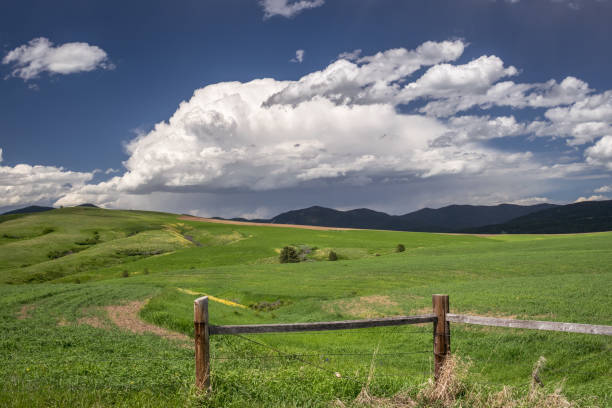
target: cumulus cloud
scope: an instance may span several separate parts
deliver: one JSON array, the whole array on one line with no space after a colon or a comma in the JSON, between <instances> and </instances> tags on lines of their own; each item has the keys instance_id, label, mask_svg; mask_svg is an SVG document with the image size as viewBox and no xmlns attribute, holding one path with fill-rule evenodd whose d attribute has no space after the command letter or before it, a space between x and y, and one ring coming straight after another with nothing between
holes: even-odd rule
<instances>
[{"instance_id":1,"label":"cumulus cloud","mask_svg":"<svg viewBox=\"0 0 612 408\"><path fill-rule=\"evenodd\" d=\"M437 96L438 100L430 102L422 108L421 112L437 116L447 116L476 107L487 109L493 106L507 106L515 108L537 108L571 104L582 100L592 91L585 82L573 77L567 77L560 84L555 80L550 80L544 83L528 84L506 81L498 82L494 84L490 80L487 87L487 79L496 76L514 75L518 73L514 67L504 68L496 61L497 57L489 57L492 61L480 61L483 67L474 64L471 70L472 80L479 86L473 88L466 86L450 93L440 93L434 87L431 95L423 91L421 96ZM453 73L460 74L460 70L449 68L451 80ZM455 82L467 81L462 78ZM412 95L409 91L407 97ZM477 67L481 69L473 69Z\"/></svg>"},{"instance_id":2,"label":"cumulus cloud","mask_svg":"<svg viewBox=\"0 0 612 408\"><path fill-rule=\"evenodd\" d=\"M433 142L436 144L459 144L471 141L482 140L487 140L521 135L525 133L526 125L522 123L517 122L514 116L504 116L492 117L488 115L481 116L470 115L466 116L458 116L450 118L446 123L448 127L449 131Z\"/></svg>"},{"instance_id":3,"label":"cumulus cloud","mask_svg":"<svg viewBox=\"0 0 612 408\"><path fill-rule=\"evenodd\" d=\"M110 63L106 52L99 47L82 42L67 43L56 46L48 39L43 37L33 39L27 44L22 45L8 52L2 60L3 65L12 65L11 75L25 80L29 80L37 77L44 72L63 75L94 70L99 68L104 69L113 69L114 65Z\"/></svg>"},{"instance_id":4,"label":"cumulus cloud","mask_svg":"<svg viewBox=\"0 0 612 408\"><path fill-rule=\"evenodd\" d=\"M612 185L606 185L604 186L603 186L594 190L595 193L608 193L612 192Z\"/></svg>"},{"instance_id":5,"label":"cumulus cloud","mask_svg":"<svg viewBox=\"0 0 612 408\"><path fill-rule=\"evenodd\" d=\"M527 197L510 201L509 203L519 205L535 205L539 204L550 203L551 201L549 198L545 197L539 197L535 196L537 197Z\"/></svg>"},{"instance_id":6,"label":"cumulus cloud","mask_svg":"<svg viewBox=\"0 0 612 408\"><path fill-rule=\"evenodd\" d=\"M400 114L392 104L338 104L326 98L316 97L295 105L267 105L262 103L294 83L262 79L244 83L233 82L216 84L197 90L189 101L183 103L168 122L158 123L151 132L139 136L126 146L130 157L124 164L128 172L98 185L88 185L65 196L57 204L68 205L85 201L101 202L111 204L113 199L122 194L148 194L155 191L178 192L268 191L331 182L338 184L357 185L377 181L392 182L410 177L425 178L444 175L473 174L499 169L505 171L531 164L532 154L528 152L508 154L470 142L435 145L434 141L449 132L449 126L435 119L420 115ZM508 132L516 124L512 117L492 120L488 126L500 128L499 132Z\"/></svg>"},{"instance_id":7,"label":"cumulus cloud","mask_svg":"<svg viewBox=\"0 0 612 408\"><path fill-rule=\"evenodd\" d=\"M425 42L414 50L408 50L404 48L392 49L369 56L362 57L352 62L346 59L340 59L334 62L324 69L307 75L297 81L290 83L278 92L272 95L265 101L265 105L284 104L297 104L315 97L324 97L338 103L351 104L355 103L368 104L378 102L391 103L398 91L399 86L396 82L412 74L422 67L455 60L461 56L466 45L462 40L437 42Z\"/></svg>"},{"instance_id":8,"label":"cumulus cloud","mask_svg":"<svg viewBox=\"0 0 612 408\"><path fill-rule=\"evenodd\" d=\"M609 200L609 198L605 196L601 195L591 195L593 196L585 197L580 197L574 201L576 203L591 201L598 201Z\"/></svg>"},{"instance_id":9,"label":"cumulus cloud","mask_svg":"<svg viewBox=\"0 0 612 408\"><path fill-rule=\"evenodd\" d=\"M586 159L588 163L593 165L600 166L607 168L608 170L612 170L612 135L609 135L602 138L596 143L592 146L586 149L585 152Z\"/></svg>"},{"instance_id":10,"label":"cumulus cloud","mask_svg":"<svg viewBox=\"0 0 612 408\"><path fill-rule=\"evenodd\" d=\"M0 207L16 206L45 201L53 201L76 188L84 186L86 182L90 181L93 177L92 173L73 172L66 170L61 167L20 164L13 167L9 166L0 166ZM2 149L0 149L0 163L2 156Z\"/></svg>"},{"instance_id":11,"label":"cumulus cloud","mask_svg":"<svg viewBox=\"0 0 612 408\"><path fill-rule=\"evenodd\" d=\"M410 101L416 98L424 96L436 98L447 98L449 94L481 93L489 89L493 83L503 77L516 75L519 71L513 66L505 68L502 60L495 56L482 56L466 64L460 65L440 64L428 69L423 76L416 81L407 85L398 96L401 101Z\"/></svg>"},{"instance_id":12,"label":"cumulus cloud","mask_svg":"<svg viewBox=\"0 0 612 408\"><path fill-rule=\"evenodd\" d=\"M305 52L303 49L298 49L297 51L296 49L295 57L290 60L290 62L298 63L302 63L303 61L304 56Z\"/></svg>"},{"instance_id":13,"label":"cumulus cloud","mask_svg":"<svg viewBox=\"0 0 612 408\"><path fill-rule=\"evenodd\" d=\"M287 0L261 0L260 3L264 11L264 18L269 18L277 15L289 18L293 17L304 10L319 7L324 4L324 0L299 0L295 1Z\"/></svg>"},{"instance_id":14,"label":"cumulus cloud","mask_svg":"<svg viewBox=\"0 0 612 408\"><path fill-rule=\"evenodd\" d=\"M435 169L431 169L425 156L429 141L444 133L444 127L435 120L415 115L399 115L391 105L338 105L324 98L317 98L292 107L277 105L268 107L261 105L270 95L286 87L288 83L267 79L242 83L220 83L197 90L191 100L183 103L167 123L160 123L150 132L135 139L126 146L130 156L125 165L127 171L123 176L114 178L97 189L89 185L83 192L88 194L109 190L131 193L148 193L152 191L212 191L238 189L265 190L291 187L314 180L344 178L357 174L375 177L401 172L427 175L448 172L454 173L477 166L478 161L450 148L441 149L434 154L439 158L448 156L449 160L441 162ZM484 158L487 152L476 149L468 154Z\"/></svg>"},{"instance_id":15,"label":"cumulus cloud","mask_svg":"<svg viewBox=\"0 0 612 408\"><path fill-rule=\"evenodd\" d=\"M547 110L545 114L546 121L534 121L530 126L529 131L538 136L546 136L569 137L568 144L573 145L580 145L592 142L604 136L612 134L612 91L609 90L604 92L590 95L579 98L572 104L568 106L559 106Z\"/></svg>"},{"instance_id":16,"label":"cumulus cloud","mask_svg":"<svg viewBox=\"0 0 612 408\"><path fill-rule=\"evenodd\" d=\"M337 58L338 59L344 59L350 61L354 61L358 59L359 59L360 55L361 55L362 51L361 49L356 49L350 52L344 52L339 54Z\"/></svg>"}]
</instances>

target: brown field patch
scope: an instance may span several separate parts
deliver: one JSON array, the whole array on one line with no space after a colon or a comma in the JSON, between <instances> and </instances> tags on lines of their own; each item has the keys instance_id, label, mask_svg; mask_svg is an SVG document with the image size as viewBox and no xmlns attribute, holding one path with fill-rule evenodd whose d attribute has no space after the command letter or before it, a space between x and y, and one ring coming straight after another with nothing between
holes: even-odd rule
<instances>
[{"instance_id":1,"label":"brown field patch","mask_svg":"<svg viewBox=\"0 0 612 408\"><path fill-rule=\"evenodd\" d=\"M24 320L30 317L30 312L31 312L36 309L34 305L23 305L19 311L16 316L18 320Z\"/></svg>"},{"instance_id":2,"label":"brown field patch","mask_svg":"<svg viewBox=\"0 0 612 408\"><path fill-rule=\"evenodd\" d=\"M77 324L82 325L88 325L95 328L107 329L110 327L109 326L104 320L97 316L88 316L77 319ZM63 320L58 323L58 325L63 325L63 323L67 324L69 323L64 320Z\"/></svg>"},{"instance_id":3,"label":"brown field patch","mask_svg":"<svg viewBox=\"0 0 612 408\"><path fill-rule=\"evenodd\" d=\"M138 315L141 308L145 305L146 301L134 301L123 305L108 306L104 308L106 310L111 321L117 326L137 334L152 333L164 338L174 340L182 340L186 341L191 340L186 335L168 330L145 322L140 319Z\"/></svg>"},{"instance_id":4,"label":"brown field patch","mask_svg":"<svg viewBox=\"0 0 612 408\"><path fill-rule=\"evenodd\" d=\"M361 297L358 299L362 302L363 302L374 305L389 306L396 306L399 304L398 303L390 299L389 296L381 295L370 295L372 296L367 296Z\"/></svg>"},{"instance_id":5,"label":"brown field patch","mask_svg":"<svg viewBox=\"0 0 612 408\"><path fill-rule=\"evenodd\" d=\"M431 307L424 307L422 308L414 309L410 309L410 315L416 315L429 314L433 313L433 308Z\"/></svg>"},{"instance_id":6,"label":"brown field patch","mask_svg":"<svg viewBox=\"0 0 612 408\"><path fill-rule=\"evenodd\" d=\"M88 325L96 328L107 329L112 328L111 323L118 327L137 334L151 333L170 340L191 341L188 336L147 323L141 320L138 315L139 311L146 303L146 301L135 301L120 305L107 306L97 309L104 311L110 322L99 316L92 315L92 310L88 308L82 310L83 313L87 315L78 319L76 324L83 325ZM58 322L58 326L66 326L71 324L62 317Z\"/></svg>"},{"instance_id":7,"label":"brown field patch","mask_svg":"<svg viewBox=\"0 0 612 408\"><path fill-rule=\"evenodd\" d=\"M178 219L190 221L205 222L225 224L235 225L252 226L265 226L269 227L292 228L315 230L357 230L354 228L345 228L335 227L315 226L304 225L288 224L277 224L265 223L247 222L239 221L225 220L210 218L205 218L193 216L182 216Z\"/></svg>"},{"instance_id":8,"label":"brown field patch","mask_svg":"<svg viewBox=\"0 0 612 408\"><path fill-rule=\"evenodd\" d=\"M382 317L402 314L403 310L396 301L392 300L389 296L383 295L371 295L369 296L364 296L352 299L338 300L326 303L322 306L324 310L331 313L340 313L345 315L349 315L364 319Z\"/></svg>"}]
</instances>

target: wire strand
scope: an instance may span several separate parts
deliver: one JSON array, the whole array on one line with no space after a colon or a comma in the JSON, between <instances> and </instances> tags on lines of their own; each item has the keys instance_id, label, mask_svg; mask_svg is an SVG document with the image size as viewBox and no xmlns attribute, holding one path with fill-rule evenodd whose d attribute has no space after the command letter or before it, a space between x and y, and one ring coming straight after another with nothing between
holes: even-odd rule
<instances>
[{"instance_id":1,"label":"wire strand","mask_svg":"<svg viewBox=\"0 0 612 408\"><path fill-rule=\"evenodd\" d=\"M343 376L338 372L322 366L313 363L298 357L294 357L292 358L314 367L321 370L334 374L335 377L340 378L344 378L354 382L358 384L363 387L366 384L362 382L349 376ZM242 335L236 334L236 336L248 341L256 344L265 348L268 348L280 354L281 355L286 354L281 351L275 348L264 343L259 342Z\"/></svg>"}]
</instances>

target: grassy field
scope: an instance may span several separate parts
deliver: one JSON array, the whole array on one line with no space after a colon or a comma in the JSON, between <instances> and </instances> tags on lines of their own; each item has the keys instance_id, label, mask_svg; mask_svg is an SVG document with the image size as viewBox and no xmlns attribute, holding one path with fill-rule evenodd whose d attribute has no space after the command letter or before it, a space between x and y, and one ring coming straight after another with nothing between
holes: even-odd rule
<instances>
[{"instance_id":1,"label":"grassy field","mask_svg":"<svg viewBox=\"0 0 612 408\"><path fill-rule=\"evenodd\" d=\"M387 397L403 391L414 397L432 374L432 325L301 334L279 334L211 337L213 394L203 397L193 392L193 300L202 293L229 300L245 307L211 301L210 313L212 324L291 322L350 319L430 312L432 293L449 293L452 312L583 323L612 325L612 233L550 236L496 236L488 237L383 231L327 231L217 224L183 220L171 214L74 207L25 216L0 217L0 406L208 406L213 407L328 406L338 399L349 406L362 389L373 361L374 371L369 393ZM468 384L492 393L509 384L518 394L526 391L534 363L543 355L548 361L540 376L547 391L563 383L563 393L580 406L612 407L612 342L609 337L482 327L452 324L452 351L471 364ZM278 252L288 244L306 252L304 263L278 264ZM339 261L327 261L330 249L338 253ZM400 242L407 250L394 252Z\"/></svg>"}]
</instances>

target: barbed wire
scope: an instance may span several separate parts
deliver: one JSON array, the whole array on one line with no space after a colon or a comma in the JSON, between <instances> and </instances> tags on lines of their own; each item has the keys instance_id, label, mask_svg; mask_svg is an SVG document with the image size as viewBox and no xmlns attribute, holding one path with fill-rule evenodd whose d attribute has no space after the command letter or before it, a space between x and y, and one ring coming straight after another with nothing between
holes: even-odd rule
<instances>
[{"instance_id":1,"label":"barbed wire","mask_svg":"<svg viewBox=\"0 0 612 408\"><path fill-rule=\"evenodd\" d=\"M308 354L287 353L284 355L277 355L273 356L267 355L262 356L252 355L241 357L214 357L211 359L218 360L249 359L281 358L306 357L325 357L329 356L338 357L358 357L365 356L372 357L373 353L330 353ZM405 355L420 354L428 354L432 351L417 351L413 352L389 353L377 353L375 358L381 357L382 358Z\"/></svg>"},{"instance_id":2,"label":"barbed wire","mask_svg":"<svg viewBox=\"0 0 612 408\"><path fill-rule=\"evenodd\" d=\"M331 373L337 378L344 378L354 382L362 386L366 385L363 382L346 375L344 377L338 372L330 369L297 357L293 357L293 358L306 364L314 367L323 371ZM282 355L285 353L273 347L261 342L254 340L242 335L236 334L235 336L254 343L258 345L272 350Z\"/></svg>"},{"instance_id":3,"label":"barbed wire","mask_svg":"<svg viewBox=\"0 0 612 408\"><path fill-rule=\"evenodd\" d=\"M59 363L74 364L75 362L82 363L113 362L138 361L138 362L147 361L166 361L170 362L181 361L194 361L194 356L174 357L123 357L119 356L114 358L97 358L94 360L85 360L80 356L73 356L73 358L58 357L54 356L52 358L30 359L13 359L5 362L8 364L30 364L34 365L41 364L55 364ZM223 361L236 360L250 360L273 359L285 358L289 359L298 357L302 358L313 357L321 358L328 357L338 357L342 358L361 357L365 356L372 357L372 353L322 353L312 354L290 353L285 353L282 355L260 355L252 354L240 356L213 356L210 360L219 360ZM432 351L422 351L392 353L379 353L373 358L378 359L384 359L399 356L419 354L428 354Z\"/></svg>"}]
</instances>

